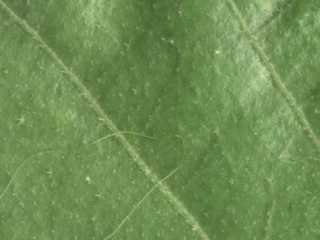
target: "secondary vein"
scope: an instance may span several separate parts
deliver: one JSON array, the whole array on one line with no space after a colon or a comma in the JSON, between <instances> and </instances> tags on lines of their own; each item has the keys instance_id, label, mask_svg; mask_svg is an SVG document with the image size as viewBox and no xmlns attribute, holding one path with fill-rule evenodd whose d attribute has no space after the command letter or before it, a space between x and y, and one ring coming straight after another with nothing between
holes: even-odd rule
<instances>
[{"instance_id":1,"label":"secondary vein","mask_svg":"<svg viewBox=\"0 0 320 240\"><path fill-rule=\"evenodd\" d=\"M311 140L314 144L319 153L320 151L320 141L318 137L315 133L305 114L298 104L293 94L289 90L283 82L279 74L263 49L256 40L255 36L251 33L249 28L246 22L236 4L233 0L228 0L227 2L232 12L236 18L240 25L245 35L253 50L258 57L261 63L265 68L270 75L270 79L274 87L280 94L284 98L292 113L295 115L296 119L304 131L304 132Z\"/></svg>"},{"instance_id":2,"label":"secondary vein","mask_svg":"<svg viewBox=\"0 0 320 240\"><path fill-rule=\"evenodd\" d=\"M203 240L210 240L208 235L197 220L186 207L182 201L177 198L168 185L161 181L155 172L148 166L140 155L118 128L88 89L79 78L63 61L58 55L45 41L34 28L29 25L26 21L21 18L4 2L0 0L0 8L9 16L27 33L35 40L52 59L63 71L68 76L70 81L78 88L84 98L89 102L91 107L99 117L115 136L115 137L124 148L132 159L149 179L154 184L158 184L159 189L167 198L172 205L173 205L177 212L183 216L185 220L199 236Z\"/></svg>"},{"instance_id":3,"label":"secondary vein","mask_svg":"<svg viewBox=\"0 0 320 240\"><path fill-rule=\"evenodd\" d=\"M168 175L163 178L156 184L135 204L127 215L123 218L119 224L105 239L106 240L113 238L113 236L117 234L126 222L129 221L130 217L135 213L146 199L158 188L159 184L163 183L165 181L173 175L178 169L177 167L176 169L172 170Z\"/></svg>"}]
</instances>

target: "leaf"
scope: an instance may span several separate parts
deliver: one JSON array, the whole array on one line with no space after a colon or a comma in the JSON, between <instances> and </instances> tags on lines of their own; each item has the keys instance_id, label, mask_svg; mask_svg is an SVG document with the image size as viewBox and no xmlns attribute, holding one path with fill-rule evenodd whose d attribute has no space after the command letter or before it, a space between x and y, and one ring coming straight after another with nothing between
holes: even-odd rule
<instances>
[{"instance_id":1,"label":"leaf","mask_svg":"<svg viewBox=\"0 0 320 240\"><path fill-rule=\"evenodd\" d=\"M318 68L319 3L315 1L179 1L136 1L120 0L42 1L0 0L0 239L248 239L316 239L320 236L319 207L319 181L320 87Z\"/></svg>"}]
</instances>

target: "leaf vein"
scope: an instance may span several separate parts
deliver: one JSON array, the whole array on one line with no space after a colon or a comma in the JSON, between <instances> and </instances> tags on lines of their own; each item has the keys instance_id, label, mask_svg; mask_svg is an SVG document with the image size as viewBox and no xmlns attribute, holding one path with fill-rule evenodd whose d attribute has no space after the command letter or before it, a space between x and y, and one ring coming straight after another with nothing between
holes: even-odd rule
<instances>
[{"instance_id":1,"label":"leaf vein","mask_svg":"<svg viewBox=\"0 0 320 240\"><path fill-rule=\"evenodd\" d=\"M260 25L255 28L252 32L254 35L258 35L260 33L270 25L283 15L293 3L293 1L291 0L284 0L284 2L280 2L276 8L269 17L266 18Z\"/></svg>"},{"instance_id":2,"label":"leaf vein","mask_svg":"<svg viewBox=\"0 0 320 240\"><path fill-rule=\"evenodd\" d=\"M183 216L185 220L198 234L202 240L209 240L209 237L198 221L191 213L180 199L177 198L169 187L169 186L162 182L157 175L146 163L140 155L118 128L103 109L95 98L79 78L63 61L58 55L45 41L34 28L31 27L26 21L21 18L2 0L0 0L0 6L8 16L12 18L22 29L34 39L60 68L69 78L69 79L79 90L84 99L89 102L91 107L99 117L115 136L115 137L127 152L132 159L138 166L150 181L154 184L158 184L159 189L167 198L179 214Z\"/></svg>"},{"instance_id":3,"label":"leaf vein","mask_svg":"<svg viewBox=\"0 0 320 240\"><path fill-rule=\"evenodd\" d=\"M14 182L17 176L20 171L28 161L28 160L33 158L39 155L45 154L48 153L55 152L52 150L44 150L46 151L41 151L30 156L24 159L15 170L12 175L3 191L0 194L0 201L5 196L8 191L10 187Z\"/></svg>"},{"instance_id":4,"label":"leaf vein","mask_svg":"<svg viewBox=\"0 0 320 240\"><path fill-rule=\"evenodd\" d=\"M110 239L119 232L119 231L122 227L130 218L139 208L146 199L158 188L159 184L160 184L165 181L173 175L179 169L177 168L173 170L168 174L168 175L164 177L156 184L135 204L127 215L123 218L119 224L105 239L106 240Z\"/></svg>"},{"instance_id":5,"label":"leaf vein","mask_svg":"<svg viewBox=\"0 0 320 240\"><path fill-rule=\"evenodd\" d=\"M271 82L274 87L280 94L284 98L292 113L294 114L297 121L303 129L305 134L309 137L314 144L319 153L320 151L320 141L318 137L315 133L310 123L306 117L304 112L299 106L293 94L289 90L286 86L267 55L256 39L256 37L251 33L247 23L243 17L234 0L228 0L227 3L231 11L234 15L251 47L255 53L258 57L261 63L265 68L269 74Z\"/></svg>"}]
</instances>

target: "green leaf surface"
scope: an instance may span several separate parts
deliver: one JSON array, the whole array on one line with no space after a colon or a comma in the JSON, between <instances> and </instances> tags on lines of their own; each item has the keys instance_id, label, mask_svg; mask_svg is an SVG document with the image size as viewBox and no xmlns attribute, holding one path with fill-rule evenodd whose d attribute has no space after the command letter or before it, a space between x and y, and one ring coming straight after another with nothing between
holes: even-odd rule
<instances>
[{"instance_id":1,"label":"green leaf surface","mask_svg":"<svg viewBox=\"0 0 320 240\"><path fill-rule=\"evenodd\" d=\"M320 74L319 45L320 33L320 1L256 0L247 1L133 0L0 0L0 239L78 240L97 239L197 239L201 240L230 239L320 239L320 141Z\"/></svg>"}]
</instances>

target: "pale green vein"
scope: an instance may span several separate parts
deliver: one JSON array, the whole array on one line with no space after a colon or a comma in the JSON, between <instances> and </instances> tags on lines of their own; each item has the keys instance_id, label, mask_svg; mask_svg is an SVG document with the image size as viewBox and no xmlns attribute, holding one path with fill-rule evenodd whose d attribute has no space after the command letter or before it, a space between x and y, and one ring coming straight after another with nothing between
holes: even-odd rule
<instances>
[{"instance_id":1,"label":"pale green vein","mask_svg":"<svg viewBox=\"0 0 320 240\"><path fill-rule=\"evenodd\" d=\"M275 180L274 172L272 172L270 177L267 179L268 187L269 190L268 193L271 197L271 205L267 210L266 214L266 218L263 236L262 238L263 240L267 240L271 239L272 234L273 222L276 209L277 203L275 198L276 190L275 190L277 182ZM277 159L280 161L284 161L282 160L286 155L287 157L290 148L293 142L293 138L291 138L279 155ZM279 168L276 168L277 171L279 171Z\"/></svg>"},{"instance_id":2,"label":"pale green vein","mask_svg":"<svg viewBox=\"0 0 320 240\"><path fill-rule=\"evenodd\" d=\"M172 205L173 205L177 212L183 216L185 220L199 236L202 240L208 240L210 239L208 235L199 223L197 219L194 217L181 200L177 198L169 187L164 182L160 182L160 180L156 173L148 166L137 151L129 142L103 109L89 90L82 82L78 76L69 68L57 54L42 38L35 29L32 28L26 21L22 19L10 8L1 0L0 1L0 7L27 33L34 39L61 69L68 76L70 81L78 88L82 95L89 103L91 107L110 130L112 133L116 134L115 137L129 154L132 159L149 179L154 185L159 183L158 188L167 198Z\"/></svg>"},{"instance_id":3,"label":"pale green vein","mask_svg":"<svg viewBox=\"0 0 320 240\"><path fill-rule=\"evenodd\" d=\"M120 230L123 226L137 210L142 204L158 187L158 186L172 176L178 169L179 168L176 168L163 178L148 191L138 202L134 205L130 211L122 220L112 233L108 235L105 239L106 240L113 238Z\"/></svg>"},{"instance_id":4,"label":"pale green vein","mask_svg":"<svg viewBox=\"0 0 320 240\"><path fill-rule=\"evenodd\" d=\"M264 20L260 25L255 28L252 32L254 35L258 35L259 33L265 29L279 18L287 9L292 3L292 1L290 0L285 0L282 2L278 2L278 6L276 8L269 17Z\"/></svg>"},{"instance_id":5,"label":"pale green vein","mask_svg":"<svg viewBox=\"0 0 320 240\"><path fill-rule=\"evenodd\" d=\"M33 158L39 155L41 155L46 153L55 152L52 150L45 150L47 151L42 151L34 154L28 157L23 160L22 161L16 169L11 176L10 181L9 179L8 183L0 195L0 200L4 197L10 188L10 187L14 182L18 175L18 174L24 166L27 162L28 164L28 160Z\"/></svg>"},{"instance_id":6,"label":"pale green vein","mask_svg":"<svg viewBox=\"0 0 320 240\"><path fill-rule=\"evenodd\" d=\"M92 144L96 144L108 139L114 137L119 134L130 135L137 136L148 139L152 140L156 140L156 138L141 133L130 131L121 131L118 133L113 133L105 136L98 139L93 142L92 143Z\"/></svg>"},{"instance_id":7,"label":"pale green vein","mask_svg":"<svg viewBox=\"0 0 320 240\"><path fill-rule=\"evenodd\" d=\"M276 206L276 201L273 199L271 203L271 206L269 210L268 208L267 215L266 213L267 217L265 229L265 234L263 238L263 240L267 240L271 239L272 227L273 218Z\"/></svg>"},{"instance_id":8,"label":"pale green vein","mask_svg":"<svg viewBox=\"0 0 320 240\"><path fill-rule=\"evenodd\" d=\"M319 152L320 152L320 141L318 137L315 133L310 124L303 111L299 106L295 98L291 92L287 88L283 82L279 74L263 49L259 44L254 35L250 31L248 25L245 21L240 11L237 6L233 0L228 0L227 2L231 10L235 16L239 23L244 33L252 48L269 74L272 83L274 87L281 95L285 100L305 133L312 141Z\"/></svg>"}]
</instances>

